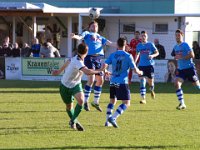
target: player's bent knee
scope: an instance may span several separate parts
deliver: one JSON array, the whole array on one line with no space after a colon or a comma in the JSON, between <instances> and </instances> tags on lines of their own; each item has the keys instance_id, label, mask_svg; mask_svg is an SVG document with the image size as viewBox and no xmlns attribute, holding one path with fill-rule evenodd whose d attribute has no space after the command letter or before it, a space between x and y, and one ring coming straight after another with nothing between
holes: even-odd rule
<instances>
[{"instance_id":1,"label":"player's bent knee","mask_svg":"<svg viewBox=\"0 0 200 150\"><path fill-rule=\"evenodd\" d=\"M130 106L130 100L124 100L123 103L124 104L128 107Z\"/></svg>"},{"instance_id":2,"label":"player's bent knee","mask_svg":"<svg viewBox=\"0 0 200 150\"><path fill-rule=\"evenodd\" d=\"M84 100L82 98L78 98L77 101L77 102L81 107L84 103Z\"/></svg>"}]
</instances>

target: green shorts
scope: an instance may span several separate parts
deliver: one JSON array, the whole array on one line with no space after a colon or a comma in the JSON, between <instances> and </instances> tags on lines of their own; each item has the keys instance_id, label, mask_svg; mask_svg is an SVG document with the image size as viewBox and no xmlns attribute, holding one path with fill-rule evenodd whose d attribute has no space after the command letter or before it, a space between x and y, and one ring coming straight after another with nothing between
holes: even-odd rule
<instances>
[{"instance_id":1,"label":"green shorts","mask_svg":"<svg viewBox=\"0 0 200 150\"><path fill-rule=\"evenodd\" d=\"M69 104L73 102L74 100L74 96L76 93L83 92L82 85L81 83L72 88L69 88L65 87L62 83L60 86L60 94L64 103L67 104Z\"/></svg>"}]
</instances>

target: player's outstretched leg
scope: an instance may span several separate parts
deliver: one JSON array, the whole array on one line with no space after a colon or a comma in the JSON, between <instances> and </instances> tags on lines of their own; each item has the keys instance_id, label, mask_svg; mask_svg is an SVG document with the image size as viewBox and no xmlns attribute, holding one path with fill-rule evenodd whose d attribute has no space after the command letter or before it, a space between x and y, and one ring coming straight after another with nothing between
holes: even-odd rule
<instances>
[{"instance_id":1,"label":"player's outstretched leg","mask_svg":"<svg viewBox=\"0 0 200 150\"><path fill-rule=\"evenodd\" d=\"M90 111L90 109L88 103L89 98L91 93L92 87L88 86L89 85L85 85L84 92L85 99L84 104L84 108L86 111Z\"/></svg>"},{"instance_id":2,"label":"player's outstretched leg","mask_svg":"<svg viewBox=\"0 0 200 150\"><path fill-rule=\"evenodd\" d=\"M146 104L146 98L145 100L146 91L146 87L145 89L146 85L146 79L144 78L140 80L140 91L141 99L140 104Z\"/></svg>"},{"instance_id":3,"label":"player's outstretched leg","mask_svg":"<svg viewBox=\"0 0 200 150\"><path fill-rule=\"evenodd\" d=\"M94 102L93 102L90 104L98 110L98 111L102 112L102 108L100 107L99 102L100 96L102 91L102 87L98 86L94 86Z\"/></svg>"},{"instance_id":4,"label":"player's outstretched leg","mask_svg":"<svg viewBox=\"0 0 200 150\"><path fill-rule=\"evenodd\" d=\"M116 122L116 119L112 118L114 117L109 117L111 118L108 118L108 121L114 126L112 127L118 128L118 126Z\"/></svg>"},{"instance_id":5,"label":"player's outstretched leg","mask_svg":"<svg viewBox=\"0 0 200 150\"><path fill-rule=\"evenodd\" d=\"M155 94L154 87L154 83L151 87L150 85L151 97L153 99L155 99Z\"/></svg>"},{"instance_id":6,"label":"player's outstretched leg","mask_svg":"<svg viewBox=\"0 0 200 150\"><path fill-rule=\"evenodd\" d=\"M108 121L108 117L109 119L112 115L113 109L114 109L114 105L111 103L109 103L107 107L106 115L106 119L105 126L107 127L112 126Z\"/></svg>"},{"instance_id":7,"label":"player's outstretched leg","mask_svg":"<svg viewBox=\"0 0 200 150\"><path fill-rule=\"evenodd\" d=\"M176 93L177 96L180 103L180 104L175 108L179 110L186 109L186 106L184 102L183 91L181 88L177 90Z\"/></svg>"}]
</instances>

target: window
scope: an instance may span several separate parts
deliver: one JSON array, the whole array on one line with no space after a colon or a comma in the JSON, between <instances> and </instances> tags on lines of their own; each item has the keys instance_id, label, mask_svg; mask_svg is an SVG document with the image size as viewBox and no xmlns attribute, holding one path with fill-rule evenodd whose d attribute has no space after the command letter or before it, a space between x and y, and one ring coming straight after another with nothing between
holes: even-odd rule
<instances>
[{"instance_id":1,"label":"window","mask_svg":"<svg viewBox=\"0 0 200 150\"><path fill-rule=\"evenodd\" d=\"M198 41L199 44L200 41L200 31L193 31L193 41Z\"/></svg>"},{"instance_id":2,"label":"window","mask_svg":"<svg viewBox=\"0 0 200 150\"><path fill-rule=\"evenodd\" d=\"M120 26L120 33L131 33L131 34L135 32L135 24L133 23L121 23Z\"/></svg>"},{"instance_id":3,"label":"window","mask_svg":"<svg viewBox=\"0 0 200 150\"><path fill-rule=\"evenodd\" d=\"M164 34L168 33L168 24L166 23L155 23L154 26L153 33L156 33L154 34L159 33L159 34L162 33L160 34L164 33Z\"/></svg>"}]
</instances>

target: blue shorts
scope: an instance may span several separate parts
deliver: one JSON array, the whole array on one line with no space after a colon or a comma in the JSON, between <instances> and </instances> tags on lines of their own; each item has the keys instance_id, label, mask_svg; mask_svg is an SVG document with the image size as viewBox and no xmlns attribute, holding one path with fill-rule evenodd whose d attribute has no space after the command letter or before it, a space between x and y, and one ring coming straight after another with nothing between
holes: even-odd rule
<instances>
[{"instance_id":1,"label":"blue shorts","mask_svg":"<svg viewBox=\"0 0 200 150\"><path fill-rule=\"evenodd\" d=\"M102 56L97 56L87 55L84 60L85 67L86 65L88 69L92 69L96 70L101 68L101 60ZM101 73L99 74L95 74L98 75L103 76L103 74Z\"/></svg>"},{"instance_id":2,"label":"blue shorts","mask_svg":"<svg viewBox=\"0 0 200 150\"><path fill-rule=\"evenodd\" d=\"M129 85L127 84L112 84L111 82L110 87L110 98L113 99L117 98L117 100L130 100L130 92Z\"/></svg>"},{"instance_id":3,"label":"blue shorts","mask_svg":"<svg viewBox=\"0 0 200 150\"><path fill-rule=\"evenodd\" d=\"M141 66L137 67L142 71L143 71L143 75L139 76L140 77L148 77L149 79L153 79L154 77L154 69L152 65L148 66Z\"/></svg>"},{"instance_id":4,"label":"blue shorts","mask_svg":"<svg viewBox=\"0 0 200 150\"><path fill-rule=\"evenodd\" d=\"M188 81L195 82L199 80L198 77L196 69L193 67L191 68L181 70L177 69L176 73L176 77L182 78L184 80L188 79Z\"/></svg>"}]
</instances>

